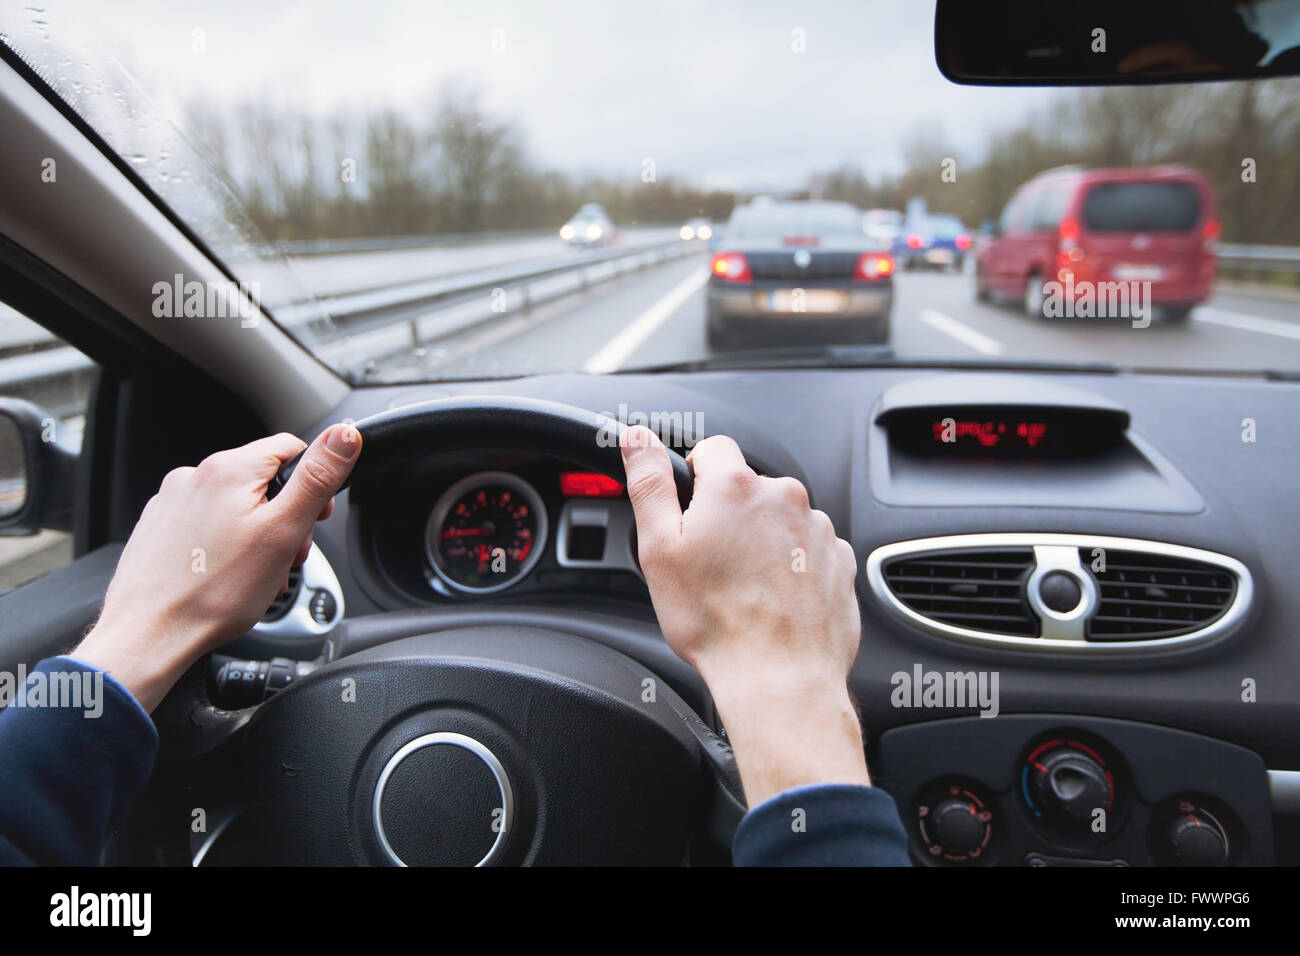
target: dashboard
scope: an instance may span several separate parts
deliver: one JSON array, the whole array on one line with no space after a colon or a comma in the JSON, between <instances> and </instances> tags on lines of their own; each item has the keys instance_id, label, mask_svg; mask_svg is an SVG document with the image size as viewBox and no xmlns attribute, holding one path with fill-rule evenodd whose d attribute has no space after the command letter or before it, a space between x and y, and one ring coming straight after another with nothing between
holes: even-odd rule
<instances>
[{"instance_id":1,"label":"dashboard","mask_svg":"<svg viewBox=\"0 0 1300 956\"><path fill-rule=\"evenodd\" d=\"M336 414L354 419L435 397L513 394L700 422L704 433L731 434L760 473L795 476L853 546L861 564L862 648L850 679L866 730L873 777L896 797L919 864L942 866L1296 862L1300 805L1300 595L1284 582L1300 559L1291 478L1300 466L1300 434L1292 422L1300 385L1278 380L1156 374L972 372L893 368L607 376L559 375L505 381L357 389ZM377 479L354 488L316 535L336 574L347 615L331 639L345 643L393 610L404 614L385 634L418 633L461 609L541 611L598 640L601 614L654 624L647 591L636 567L630 508L621 486L545 455L500 454L486 437L482 448L412 448ZM659 639L619 648L659 672L693 703L703 691Z\"/></svg>"},{"instance_id":2,"label":"dashboard","mask_svg":"<svg viewBox=\"0 0 1300 956\"><path fill-rule=\"evenodd\" d=\"M636 562L635 531L630 502L621 483L547 456L506 456L483 451L423 457L353 493L359 521L357 536L366 563L362 573L373 594L386 606L451 604L489 599L561 600L593 594L646 603L649 595Z\"/></svg>"}]
</instances>

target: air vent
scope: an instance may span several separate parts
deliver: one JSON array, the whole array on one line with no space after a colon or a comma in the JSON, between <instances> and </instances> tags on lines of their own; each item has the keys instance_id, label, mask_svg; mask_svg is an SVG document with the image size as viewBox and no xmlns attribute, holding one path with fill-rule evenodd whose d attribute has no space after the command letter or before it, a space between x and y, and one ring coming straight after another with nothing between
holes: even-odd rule
<instances>
[{"instance_id":1,"label":"air vent","mask_svg":"<svg viewBox=\"0 0 1300 956\"><path fill-rule=\"evenodd\" d=\"M289 582L286 591L274 600L260 621L263 623L269 623L283 618L294 604L302 585L302 571L300 566L292 568L289 574Z\"/></svg>"},{"instance_id":2,"label":"air vent","mask_svg":"<svg viewBox=\"0 0 1300 956\"><path fill-rule=\"evenodd\" d=\"M1237 590L1236 576L1229 569L1209 563L1144 552L1105 550L1103 571L1088 550L1081 549L1080 556L1085 567L1090 567L1099 587L1099 607L1088 623L1088 639L1111 641L1162 639L1186 634L1202 629L1223 617L1233 603Z\"/></svg>"},{"instance_id":3,"label":"air vent","mask_svg":"<svg viewBox=\"0 0 1300 956\"><path fill-rule=\"evenodd\" d=\"M891 592L902 604L926 618L968 630L1025 637L1038 637L1039 622L1026 601L1025 583L1035 563L1032 548L1001 549L949 551L926 554L913 554L891 560L883 565L884 579Z\"/></svg>"},{"instance_id":4,"label":"air vent","mask_svg":"<svg viewBox=\"0 0 1300 956\"><path fill-rule=\"evenodd\" d=\"M868 584L883 606L915 628L961 643L1045 652L1127 655L1142 652L1169 652L1225 636L1244 620L1253 598L1253 581L1248 567L1232 557L1183 545L1104 535L1014 532L943 536L887 544L874 549L865 561Z\"/></svg>"}]
</instances>

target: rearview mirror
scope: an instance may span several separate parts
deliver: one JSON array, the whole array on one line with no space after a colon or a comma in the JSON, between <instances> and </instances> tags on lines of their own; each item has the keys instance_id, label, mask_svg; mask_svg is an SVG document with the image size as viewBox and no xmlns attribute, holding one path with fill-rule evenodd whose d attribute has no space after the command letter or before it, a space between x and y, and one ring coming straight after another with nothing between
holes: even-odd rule
<instances>
[{"instance_id":1,"label":"rearview mirror","mask_svg":"<svg viewBox=\"0 0 1300 956\"><path fill-rule=\"evenodd\" d=\"M72 531L72 508L78 450L64 435L69 429L44 409L27 401L0 397L0 536L31 535L42 529Z\"/></svg>"},{"instance_id":2,"label":"rearview mirror","mask_svg":"<svg viewBox=\"0 0 1300 956\"><path fill-rule=\"evenodd\" d=\"M935 34L936 60L943 75L957 83L973 85L1091 85L1206 81L1300 74L1300 0L1096 0L1087 4L1045 3L1040 0L991 0L977 4L964 0L937 0Z\"/></svg>"}]
</instances>

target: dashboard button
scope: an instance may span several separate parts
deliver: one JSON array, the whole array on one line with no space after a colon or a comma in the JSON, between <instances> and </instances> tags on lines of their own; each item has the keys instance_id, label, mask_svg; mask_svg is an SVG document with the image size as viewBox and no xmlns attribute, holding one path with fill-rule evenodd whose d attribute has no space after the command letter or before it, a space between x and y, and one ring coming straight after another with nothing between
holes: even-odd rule
<instances>
[{"instance_id":1,"label":"dashboard button","mask_svg":"<svg viewBox=\"0 0 1300 956\"><path fill-rule=\"evenodd\" d=\"M1072 611L1078 606L1082 596L1081 586L1075 577L1063 571L1053 571L1043 577L1038 586L1040 598L1045 606L1051 610L1063 614Z\"/></svg>"}]
</instances>

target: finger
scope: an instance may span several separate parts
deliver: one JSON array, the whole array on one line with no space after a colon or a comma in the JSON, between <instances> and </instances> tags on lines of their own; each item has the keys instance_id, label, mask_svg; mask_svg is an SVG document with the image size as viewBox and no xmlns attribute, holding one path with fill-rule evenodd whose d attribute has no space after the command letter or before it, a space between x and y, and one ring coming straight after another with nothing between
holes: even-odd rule
<instances>
[{"instance_id":1,"label":"finger","mask_svg":"<svg viewBox=\"0 0 1300 956\"><path fill-rule=\"evenodd\" d=\"M237 468L247 480L260 481L263 486L274 476L282 465L302 452L308 446L300 437L284 432L258 440L228 451L218 453L214 458L229 458L231 465Z\"/></svg>"},{"instance_id":2,"label":"finger","mask_svg":"<svg viewBox=\"0 0 1300 956\"><path fill-rule=\"evenodd\" d=\"M317 438L302 456L283 490L266 506L291 523L305 538L317 518L326 508L333 495L338 492L350 474L361 450L361 437L357 429L349 424L337 424L330 427Z\"/></svg>"},{"instance_id":3,"label":"finger","mask_svg":"<svg viewBox=\"0 0 1300 956\"><path fill-rule=\"evenodd\" d=\"M695 485L697 491L705 487L722 487L727 480L735 481L745 478L757 478L756 473L748 466L739 447L733 439L724 435L715 435L705 438L692 449L689 458L693 465Z\"/></svg>"},{"instance_id":4,"label":"finger","mask_svg":"<svg viewBox=\"0 0 1300 956\"><path fill-rule=\"evenodd\" d=\"M659 438L648 427L632 426L622 433L620 441L626 474L626 485L636 521L638 538L641 542L661 545L680 537L682 516L671 465L667 452Z\"/></svg>"},{"instance_id":5,"label":"finger","mask_svg":"<svg viewBox=\"0 0 1300 956\"><path fill-rule=\"evenodd\" d=\"M309 532L308 536L300 547L293 562L292 567L296 567L300 566L306 561L313 542L312 534Z\"/></svg>"},{"instance_id":6,"label":"finger","mask_svg":"<svg viewBox=\"0 0 1300 956\"><path fill-rule=\"evenodd\" d=\"M317 518L317 521L325 521L331 516L334 510L334 500L332 496Z\"/></svg>"}]
</instances>

